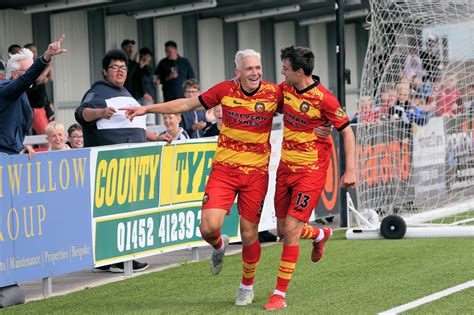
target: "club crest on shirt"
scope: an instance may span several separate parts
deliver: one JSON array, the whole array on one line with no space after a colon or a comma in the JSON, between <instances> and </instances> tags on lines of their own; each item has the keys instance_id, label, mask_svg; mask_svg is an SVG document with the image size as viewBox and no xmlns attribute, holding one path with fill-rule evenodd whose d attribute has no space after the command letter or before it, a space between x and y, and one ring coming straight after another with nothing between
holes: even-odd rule
<instances>
[{"instance_id":1,"label":"club crest on shirt","mask_svg":"<svg viewBox=\"0 0 474 315\"><path fill-rule=\"evenodd\" d=\"M209 201L209 195L206 193L205 193L202 200L202 203L205 204Z\"/></svg>"},{"instance_id":2,"label":"club crest on shirt","mask_svg":"<svg viewBox=\"0 0 474 315\"><path fill-rule=\"evenodd\" d=\"M340 119L344 119L346 117L346 113L341 109L343 108L338 108L335 113L335 116Z\"/></svg>"},{"instance_id":3,"label":"club crest on shirt","mask_svg":"<svg viewBox=\"0 0 474 315\"><path fill-rule=\"evenodd\" d=\"M303 101L300 106L300 110L302 113L306 113L308 112L310 108L310 104L308 102L304 101Z\"/></svg>"},{"instance_id":4,"label":"club crest on shirt","mask_svg":"<svg viewBox=\"0 0 474 315\"><path fill-rule=\"evenodd\" d=\"M254 108L257 113L263 113L265 111L265 107L264 103L260 102L258 102L256 103Z\"/></svg>"}]
</instances>

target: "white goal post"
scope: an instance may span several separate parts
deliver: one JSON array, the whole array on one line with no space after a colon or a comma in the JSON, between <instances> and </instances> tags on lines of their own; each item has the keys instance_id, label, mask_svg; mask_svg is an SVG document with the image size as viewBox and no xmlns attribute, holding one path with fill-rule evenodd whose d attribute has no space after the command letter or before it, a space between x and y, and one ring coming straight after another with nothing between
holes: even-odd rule
<instances>
[{"instance_id":1,"label":"white goal post","mask_svg":"<svg viewBox=\"0 0 474 315\"><path fill-rule=\"evenodd\" d=\"M370 37L362 75L359 114L359 122L356 129L358 178L357 193L357 210L352 206L352 223L367 227L367 234L381 235L378 223L373 222L374 212L381 220L391 215L394 228L399 223L393 215L402 216L407 226L405 237L474 236L474 146L473 137L474 113L474 2L470 0L370 0L371 11L368 20ZM357 228L348 231L348 237L361 238L364 230ZM372 222L365 222L361 217L372 217ZM370 100L371 108L363 105L366 100Z\"/></svg>"}]
</instances>

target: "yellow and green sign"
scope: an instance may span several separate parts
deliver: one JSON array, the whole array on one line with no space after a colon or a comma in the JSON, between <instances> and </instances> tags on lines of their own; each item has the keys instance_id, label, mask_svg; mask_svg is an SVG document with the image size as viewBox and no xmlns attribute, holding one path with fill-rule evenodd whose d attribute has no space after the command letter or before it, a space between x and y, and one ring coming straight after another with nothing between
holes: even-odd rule
<instances>
[{"instance_id":1,"label":"yellow and green sign","mask_svg":"<svg viewBox=\"0 0 474 315\"><path fill-rule=\"evenodd\" d=\"M201 201L203 197L205 186L211 170L216 145L215 141L184 143L168 145L136 145L120 146L115 149L94 149L92 154L96 153L95 166L95 175L93 179L93 213L94 223L95 265L98 266L124 260L128 257L143 257L161 252L194 246L204 245L199 229L201 217ZM239 216L235 204L231 210L231 215L227 217L221 232L233 238L238 237L238 226Z\"/></svg>"}]
</instances>

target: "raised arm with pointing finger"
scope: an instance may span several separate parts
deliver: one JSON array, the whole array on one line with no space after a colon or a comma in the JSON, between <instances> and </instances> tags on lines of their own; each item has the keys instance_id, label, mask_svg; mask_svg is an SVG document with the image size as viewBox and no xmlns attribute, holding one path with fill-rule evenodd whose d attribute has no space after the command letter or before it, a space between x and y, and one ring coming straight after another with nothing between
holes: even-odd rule
<instances>
[{"instance_id":1,"label":"raised arm with pointing finger","mask_svg":"<svg viewBox=\"0 0 474 315\"><path fill-rule=\"evenodd\" d=\"M7 64L7 80L0 81L0 120L0 153L13 154L18 154L24 149L23 142L33 120L33 113L27 97L25 93L29 86L35 82L49 63L52 57L66 52L66 49L61 47L65 37L63 34L57 41L50 44L45 52L37 59L33 63L33 53L28 49L24 48L18 53L11 56Z\"/></svg>"},{"instance_id":2,"label":"raised arm with pointing finger","mask_svg":"<svg viewBox=\"0 0 474 315\"><path fill-rule=\"evenodd\" d=\"M119 109L126 111L125 116L131 120L137 116L142 116L148 113L156 113L169 114L186 112L197 109L204 109L198 97L191 98L182 98L159 104L148 105L140 107L124 107Z\"/></svg>"}]
</instances>

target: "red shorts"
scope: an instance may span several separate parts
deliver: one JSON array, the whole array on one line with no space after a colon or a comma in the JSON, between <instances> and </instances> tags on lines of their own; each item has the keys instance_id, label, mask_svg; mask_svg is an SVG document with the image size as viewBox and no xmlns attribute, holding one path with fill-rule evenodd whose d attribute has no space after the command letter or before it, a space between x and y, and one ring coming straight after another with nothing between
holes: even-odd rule
<instances>
[{"instance_id":1,"label":"red shorts","mask_svg":"<svg viewBox=\"0 0 474 315\"><path fill-rule=\"evenodd\" d=\"M227 214L230 214L230 209L235 200L236 195L238 194L237 206L239 214L244 218L255 223L259 223L268 186L268 173L263 174L255 172L249 174L245 174L237 170L223 166L215 165L210 174L205 190L202 208L204 210L212 208L223 209L227 210Z\"/></svg>"},{"instance_id":2,"label":"red shorts","mask_svg":"<svg viewBox=\"0 0 474 315\"><path fill-rule=\"evenodd\" d=\"M277 172L275 194L274 200L276 217L282 219L289 215L298 219L304 222L308 222L313 210L317 205L321 193L324 188L326 182L327 170L297 173L292 172L285 166L280 163Z\"/></svg>"}]
</instances>

